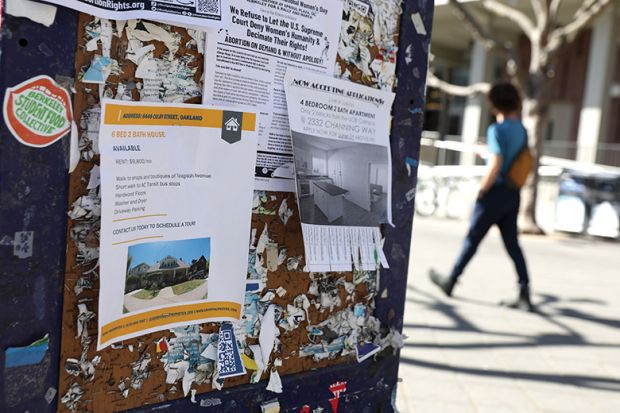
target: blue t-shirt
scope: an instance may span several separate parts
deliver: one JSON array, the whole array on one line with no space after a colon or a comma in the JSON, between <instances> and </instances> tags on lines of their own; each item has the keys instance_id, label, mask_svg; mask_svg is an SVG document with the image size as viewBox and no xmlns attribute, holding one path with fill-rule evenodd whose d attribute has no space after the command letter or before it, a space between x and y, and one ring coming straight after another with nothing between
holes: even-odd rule
<instances>
[{"instance_id":1,"label":"blue t-shirt","mask_svg":"<svg viewBox=\"0 0 620 413\"><path fill-rule=\"evenodd\" d=\"M497 123L490 125L487 131L487 141L488 149L490 153L502 156L503 160L502 166L496 182L499 183L503 181L503 177L507 174L509 168L516 157L527 141L527 132L520 120L506 119L501 123Z\"/></svg>"}]
</instances>

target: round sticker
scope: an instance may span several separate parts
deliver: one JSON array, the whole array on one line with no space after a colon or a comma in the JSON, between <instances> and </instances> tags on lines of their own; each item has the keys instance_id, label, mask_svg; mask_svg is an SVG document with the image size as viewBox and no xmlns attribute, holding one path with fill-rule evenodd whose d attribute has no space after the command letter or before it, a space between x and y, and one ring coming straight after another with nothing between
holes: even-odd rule
<instances>
[{"instance_id":1,"label":"round sticker","mask_svg":"<svg viewBox=\"0 0 620 413\"><path fill-rule=\"evenodd\" d=\"M49 146L61 138L71 130L72 116L72 109L70 97L68 91L55 83L53 79L46 75L42 75L30 79L6 90L3 108L6 125L16 139L26 145L39 148Z\"/></svg>"}]
</instances>

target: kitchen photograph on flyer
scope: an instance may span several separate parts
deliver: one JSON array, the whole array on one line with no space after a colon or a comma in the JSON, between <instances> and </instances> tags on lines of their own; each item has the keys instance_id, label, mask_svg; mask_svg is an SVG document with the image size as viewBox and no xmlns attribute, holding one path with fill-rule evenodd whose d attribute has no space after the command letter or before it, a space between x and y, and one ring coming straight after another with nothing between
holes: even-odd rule
<instances>
[{"instance_id":1,"label":"kitchen photograph on flyer","mask_svg":"<svg viewBox=\"0 0 620 413\"><path fill-rule=\"evenodd\" d=\"M293 131L295 163L301 220L304 224L348 226L374 226L387 222L388 193L389 189L388 164L388 150L384 146L322 138Z\"/></svg>"}]
</instances>

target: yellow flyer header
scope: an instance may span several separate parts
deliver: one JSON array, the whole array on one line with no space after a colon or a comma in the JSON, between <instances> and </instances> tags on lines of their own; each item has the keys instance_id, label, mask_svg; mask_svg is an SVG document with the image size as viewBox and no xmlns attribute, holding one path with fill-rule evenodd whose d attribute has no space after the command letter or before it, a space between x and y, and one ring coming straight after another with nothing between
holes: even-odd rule
<instances>
[{"instance_id":1,"label":"yellow flyer header","mask_svg":"<svg viewBox=\"0 0 620 413\"><path fill-rule=\"evenodd\" d=\"M210 318L220 318L239 319L241 314L241 308L240 304L231 302L205 302L207 303L192 304L154 310L122 318L107 324L102 327L99 339L102 345L113 341L115 338L133 334L146 330L160 327L169 324L185 322L189 323Z\"/></svg>"},{"instance_id":2,"label":"yellow flyer header","mask_svg":"<svg viewBox=\"0 0 620 413\"><path fill-rule=\"evenodd\" d=\"M224 111L220 110L201 107L191 108L164 107L152 106L131 105L115 104L109 103L106 107L104 120L104 124L109 125L163 126L182 126L216 128L222 128L223 124ZM241 127L241 131L256 131L256 113L244 112Z\"/></svg>"}]
</instances>

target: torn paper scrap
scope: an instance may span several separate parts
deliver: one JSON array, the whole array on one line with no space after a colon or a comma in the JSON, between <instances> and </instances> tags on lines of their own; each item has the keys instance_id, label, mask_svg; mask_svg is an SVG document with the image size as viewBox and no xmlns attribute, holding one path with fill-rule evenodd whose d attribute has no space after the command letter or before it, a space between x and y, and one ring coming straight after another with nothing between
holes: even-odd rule
<instances>
[{"instance_id":1,"label":"torn paper scrap","mask_svg":"<svg viewBox=\"0 0 620 413\"><path fill-rule=\"evenodd\" d=\"M146 79L158 79L158 60L151 56L143 58L140 62L137 67L135 74L135 78Z\"/></svg>"},{"instance_id":2,"label":"torn paper scrap","mask_svg":"<svg viewBox=\"0 0 620 413\"><path fill-rule=\"evenodd\" d=\"M279 402L276 398L275 400L268 401L261 404L261 413L280 413L280 406Z\"/></svg>"},{"instance_id":3,"label":"torn paper scrap","mask_svg":"<svg viewBox=\"0 0 620 413\"><path fill-rule=\"evenodd\" d=\"M94 189L100 186L100 168L98 165L94 165L90 171L89 177L89 181L87 187L88 190Z\"/></svg>"},{"instance_id":4,"label":"torn paper scrap","mask_svg":"<svg viewBox=\"0 0 620 413\"><path fill-rule=\"evenodd\" d=\"M209 360L213 360L214 361L218 360L218 347L217 347L211 343L211 344L207 345L204 350L201 354L201 356Z\"/></svg>"},{"instance_id":5,"label":"torn paper scrap","mask_svg":"<svg viewBox=\"0 0 620 413\"><path fill-rule=\"evenodd\" d=\"M411 18L417 33L424 36L427 35L427 32L423 21L421 16L419 12L418 12L411 14Z\"/></svg>"},{"instance_id":6,"label":"torn paper scrap","mask_svg":"<svg viewBox=\"0 0 620 413\"><path fill-rule=\"evenodd\" d=\"M189 371L183 376L182 383L182 387L185 398L189 393L191 388L191 386L195 379L196 373L194 372L190 372Z\"/></svg>"},{"instance_id":7,"label":"torn paper scrap","mask_svg":"<svg viewBox=\"0 0 620 413\"><path fill-rule=\"evenodd\" d=\"M281 220L285 226L287 225L288 221L293 214L293 210L289 208L288 207L287 203L287 199L285 198L280 205L278 213Z\"/></svg>"},{"instance_id":8,"label":"torn paper scrap","mask_svg":"<svg viewBox=\"0 0 620 413\"><path fill-rule=\"evenodd\" d=\"M263 359L263 352L258 344L250 344L250 351L251 349L254 356L254 361L256 364L256 371L252 374L252 378L251 383L258 383L263 373L267 367Z\"/></svg>"},{"instance_id":9,"label":"torn paper scrap","mask_svg":"<svg viewBox=\"0 0 620 413\"><path fill-rule=\"evenodd\" d=\"M373 343L365 342L361 344L357 344L356 349L356 357L358 362L361 362L367 359L377 353L381 350L381 346Z\"/></svg>"},{"instance_id":10,"label":"torn paper scrap","mask_svg":"<svg viewBox=\"0 0 620 413\"><path fill-rule=\"evenodd\" d=\"M269 242L269 237L267 225L266 223L258 241L256 248L256 253L259 254L263 254L267 245Z\"/></svg>"},{"instance_id":11,"label":"torn paper scrap","mask_svg":"<svg viewBox=\"0 0 620 413\"><path fill-rule=\"evenodd\" d=\"M281 393L283 392L283 388L281 379L277 371L278 370L273 369L271 372L269 381L267 386L267 390L268 390L275 393Z\"/></svg>"},{"instance_id":12,"label":"torn paper scrap","mask_svg":"<svg viewBox=\"0 0 620 413\"><path fill-rule=\"evenodd\" d=\"M68 166L69 173L73 173L78 164L80 160L79 137L79 131L76 122L72 120L71 125L70 141L69 158L69 168Z\"/></svg>"},{"instance_id":13,"label":"torn paper scrap","mask_svg":"<svg viewBox=\"0 0 620 413\"><path fill-rule=\"evenodd\" d=\"M57 393L57 390L53 387L49 387L46 392L44 397L48 405L51 404L55 397Z\"/></svg>"},{"instance_id":14,"label":"torn paper scrap","mask_svg":"<svg viewBox=\"0 0 620 413\"><path fill-rule=\"evenodd\" d=\"M108 77L112 71L112 60L111 58L99 55L95 55L92 60L90 66L84 74L82 81L84 83L105 84Z\"/></svg>"},{"instance_id":15,"label":"torn paper scrap","mask_svg":"<svg viewBox=\"0 0 620 413\"><path fill-rule=\"evenodd\" d=\"M301 256L297 256L295 257L291 257L287 259L287 270L289 271L293 271L297 270L302 258Z\"/></svg>"},{"instance_id":16,"label":"torn paper scrap","mask_svg":"<svg viewBox=\"0 0 620 413\"><path fill-rule=\"evenodd\" d=\"M254 371L258 370L258 366L255 360L251 358L247 355L245 354L241 354L241 358L243 363L247 370L251 370Z\"/></svg>"},{"instance_id":17,"label":"torn paper scrap","mask_svg":"<svg viewBox=\"0 0 620 413\"><path fill-rule=\"evenodd\" d=\"M205 50L206 34L204 31L201 31L193 29L188 29L187 32L190 36L195 44L198 52L199 53L204 55Z\"/></svg>"},{"instance_id":18,"label":"torn paper scrap","mask_svg":"<svg viewBox=\"0 0 620 413\"><path fill-rule=\"evenodd\" d=\"M268 308L263 317L261 323L259 338L259 342L262 354L262 359L266 365L269 363L271 353L274 347L276 338L279 333L275 324L275 307L272 303Z\"/></svg>"},{"instance_id":19,"label":"torn paper scrap","mask_svg":"<svg viewBox=\"0 0 620 413\"><path fill-rule=\"evenodd\" d=\"M151 52L155 50L155 44L150 44L145 46L134 49L127 53L127 59L131 61L135 64L139 66L141 61ZM136 77L142 77L144 76L139 76L136 72Z\"/></svg>"},{"instance_id":20,"label":"torn paper scrap","mask_svg":"<svg viewBox=\"0 0 620 413\"><path fill-rule=\"evenodd\" d=\"M212 407L221 405L222 403L221 399L217 398L207 398L209 399L204 399L200 400L200 403L199 403L201 407Z\"/></svg>"},{"instance_id":21,"label":"torn paper scrap","mask_svg":"<svg viewBox=\"0 0 620 413\"><path fill-rule=\"evenodd\" d=\"M34 231L19 231L15 232L13 244L13 255L19 258L23 259L31 257L33 253L33 249Z\"/></svg>"},{"instance_id":22,"label":"torn paper scrap","mask_svg":"<svg viewBox=\"0 0 620 413\"><path fill-rule=\"evenodd\" d=\"M27 346L23 347L10 347L5 350L5 368L10 368L22 366L38 364L42 361L49 348L49 336L46 334L42 339L38 340Z\"/></svg>"},{"instance_id":23,"label":"torn paper scrap","mask_svg":"<svg viewBox=\"0 0 620 413\"><path fill-rule=\"evenodd\" d=\"M7 14L17 17L24 17L29 19L34 22L39 23L49 28L54 23L57 7L29 0L5 0L5 10Z\"/></svg>"},{"instance_id":24,"label":"torn paper scrap","mask_svg":"<svg viewBox=\"0 0 620 413\"><path fill-rule=\"evenodd\" d=\"M189 367L189 362L184 360L175 363L171 363L167 365L166 370L166 380L165 380L167 384L173 384L184 377L185 373Z\"/></svg>"},{"instance_id":25,"label":"torn paper scrap","mask_svg":"<svg viewBox=\"0 0 620 413\"><path fill-rule=\"evenodd\" d=\"M78 404L84 393L84 391L79 384L74 382L70 386L66 393L65 393L61 399L61 403L65 404L67 408L73 412L77 411Z\"/></svg>"},{"instance_id":26,"label":"torn paper scrap","mask_svg":"<svg viewBox=\"0 0 620 413\"><path fill-rule=\"evenodd\" d=\"M150 372L149 365L151 361L151 355L147 352L143 352L139 357L137 361L131 363L132 373L131 372L130 382L131 388L137 390L141 389L145 381L150 376Z\"/></svg>"},{"instance_id":27,"label":"torn paper scrap","mask_svg":"<svg viewBox=\"0 0 620 413\"><path fill-rule=\"evenodd\" d=\"M265 249L266 262L268 271L273 272L277 270L279 261L278 244L273 242L268 242Z\"/></svg>"}]
</instances>

